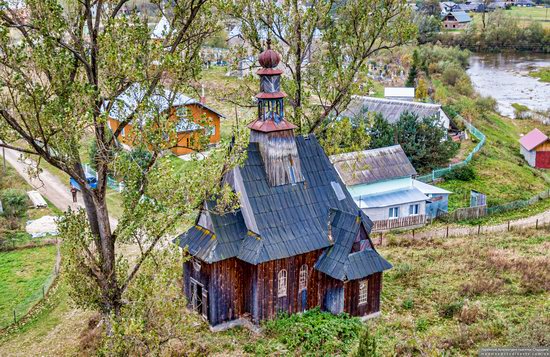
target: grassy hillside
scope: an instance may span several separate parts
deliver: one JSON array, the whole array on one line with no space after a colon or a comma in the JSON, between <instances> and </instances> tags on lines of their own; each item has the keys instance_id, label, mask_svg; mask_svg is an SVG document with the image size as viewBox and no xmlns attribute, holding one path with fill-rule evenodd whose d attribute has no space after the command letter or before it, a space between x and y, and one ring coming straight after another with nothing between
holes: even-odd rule
<instances>
[{"instance_id":1,"label":"grassy hillside","mask_svg":"<svg viewBox=\"0 0 550 357\"><path fill-rule=\"evenodd\" d=\"M46 247L30 248L6 252L0 252L0 328L6 326L14 321L13 313L14 309L18 318L22 317L42 296L42 288L48 280L52 277L56 254L56 246L44 246Z\"/></svg>"},{"instance_id":2,"label":"grassy hillside","mask_svg":"<svg viewBox=\"0 0 550 357\"><path fill-rule=\"evenodd\" d=\"M487 136L486 144L470 165L476 173L476 178L470 181L450 180L439 185L453 192L449 201L449 208L452 210L456 208L469 206L469 194L471 189L487 194L489 206L503 204L515 200L528 198L548 188L549 184L549 177L543 171L531 168L520 154L518 141L521 134L525 134L537 126L544 131L548 129L539 122L531 120L514 120L499 115L493 111L484 109L479 98L460 95L454 88L443 85L438 79L433 81L436 88L436 99L451 106L474 124L481 131Z\"/></svg>"}]
</instances>

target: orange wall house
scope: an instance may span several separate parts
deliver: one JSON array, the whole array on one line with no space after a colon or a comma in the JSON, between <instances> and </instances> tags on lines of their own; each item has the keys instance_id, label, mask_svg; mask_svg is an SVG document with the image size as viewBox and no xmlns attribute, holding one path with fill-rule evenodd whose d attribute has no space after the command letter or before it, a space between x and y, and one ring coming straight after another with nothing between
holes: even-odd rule
<instances>
[{"instance_id":1,"label":"orange wall house","mask_svg":"<svg viewBox=\"0 0 550 357\"><path fill-rule=\"evenodd\" d=\"M182 122L177 124L176 128L177 132L177 147L172 148L172 153L178 156L188 154L200 149L197 145L200 137L205 130L209 130L209 139L211 145L217 144L220 140L220 123L223 115L203 103L204 101L198 101L180 94L173 94L166 90L165 95L160 94L154 96L153 101L158 104L158 108L160 112L170 111L170 118ZM124 93L117 99L124 104L120 104L109 113L109 126L114 132L118 127L120 122L118 118L124 119L126 112L135 106L132 105L135 97L136 89L134 86L131 93ZM134 129L132 124L128 124L118 137L120 142L131 147L133 137L132 132ZM174 99L169 102L166 98ZM204 128L208 125L208 129Z\"/></svg>"}]
</instances>

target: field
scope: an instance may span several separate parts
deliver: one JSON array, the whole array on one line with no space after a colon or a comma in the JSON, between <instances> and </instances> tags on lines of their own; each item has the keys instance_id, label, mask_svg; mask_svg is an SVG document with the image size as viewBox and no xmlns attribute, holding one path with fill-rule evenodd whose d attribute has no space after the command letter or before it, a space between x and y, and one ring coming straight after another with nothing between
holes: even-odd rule
<instances>
[{"instance_id":1,"label":"field","mask_svg":"<svg viewBox=\"0 0 550 357\"><path fill-rule=\"evenodd\" d=\"M510 9L505 11L505 13L517 19L521 24L526 26L533 22L540 22L545 29L550 29L550 9L542 7L519 7L515 6ZM481 22L481 13L470 13L470 15L473 19L474 22ZM487 16L492 16L489 12Z\"/></svg>"},{"instance_id":2,"label":"field","mask_svg":"<svg viewBox=\"0 0 550 357\"><path fill-rule=\"evenodd\" d=\"M6 252L0 252L0 297L0 328L6 326L14 321L13 311L15 310L18 319L27 312L42 296L42 288L52 277L56 254L56 246L43 246L45 247L29 248Z\"/></svg>"}]
</instances>

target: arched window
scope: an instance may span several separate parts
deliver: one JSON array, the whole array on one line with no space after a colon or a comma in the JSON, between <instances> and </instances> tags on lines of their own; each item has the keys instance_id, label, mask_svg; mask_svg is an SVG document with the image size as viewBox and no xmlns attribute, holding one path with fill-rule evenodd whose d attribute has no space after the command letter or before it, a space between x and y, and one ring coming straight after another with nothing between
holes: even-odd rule
<instances>
[{"instance_id":1,"label":"arched window","mask_svg":"<svg viewBox=\"0 0 550 357\"><path fill-rule=\"evenodd\" d=\"M301 266L299 273L299 291L301 291L307 289L308 271L308 266L305 264Z\"/></svg>"},{"instance_id":2,"label":"arched window","mask_svg":"<svg viewBox=\"0 0 550 357\"><path fill-rule=\"evenodd\" d=\"M366 304L368 301L368 281L366 280L364 280L359 282L359 305Z\"/></svg>"},{"instance_id":3,"label":"arched window","mask_svg":"<svg viewBox=\"0 0 550 357\"><path fill-rule=\"evenodd\" d=\"M283 269L284 270L279 271L278 276L278 297L283 297L287 295L287 271Z\"/></svg>"}]
</instances>

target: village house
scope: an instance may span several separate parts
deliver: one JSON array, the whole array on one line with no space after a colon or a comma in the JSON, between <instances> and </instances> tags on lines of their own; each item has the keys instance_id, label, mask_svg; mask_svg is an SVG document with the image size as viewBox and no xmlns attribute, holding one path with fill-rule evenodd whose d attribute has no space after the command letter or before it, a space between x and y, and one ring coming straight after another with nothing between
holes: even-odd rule
<instances>
[{"instance_id":1,"label":"village house","mask_svg":"<svg viewBox=\"0 0 550 357\"><path fill-rule=\"evenodd\" d=\"M538 129L534 129L519 140L520 144L520 152L531 167L548 169L550 166L550 140L547 135L542 132Z\"/></svg>"},{"instance_id":2,"label":"village house","mask_svg":"<svg viewBox=\"0 0 550 357\"><path fill-rule=\"evenodd\" d=\"M416 227L424 225L427 219L434 218L448 210L448 197L451 192L419 181L415 179L417 173L400 145L375 149L334 155L330 159L345 184L347 189L360 208L374 222L373 231L383 231L396 228L411 227Z\"/></svg>"},{"instance_id":3,"label":"village house","mask_svg":"<svg viewBox=\"0 0 550 357\"><path fill-rule=\"evenodd\" d=\"M223 115L205 104L204 93L199 101L178 93L173 92L166 89L158 89L156 93L151 96L149 105L150 110L134 120L123 129L117 139L124 145L130 148L134 146L135 130L157 115L168 115L172 120L177 121L175 131L177 145L171 149L173 154L178 156L188 154L200 148L199 142L202 135L209 135L209 144L214 145L220 141L220 122ZM127 90L117 97L108 115L108 124L112 131L116 130L120 124L137 106L141 102L146 91L137 84L133 84Z\"/></svg>"},{"instance_id":4,"label":"village house","mask_svg":"<svg viewBox=\"0 0 550 357\"><path fill-rule=\"evenodd\" d=\"M450 125L450 119L444 112L439 104L424 103L405 100L401 100L360 96L353 96L346 110L340 113L341 117L355 118L360 117L370 112L380 113L388 123L393 124L399 121L400 116L406 112L412 113L416 115L420 118L431 117L435 117L439 122L442 127L448 130Z\"/></svg>"},{"instance_id":5,"label":"village house","mask_svg":"<svg viewBox=\"0 0 550 357\"><path fill-rule=\"evenodd\" d=\"M445 14L442 21L445 29L463 29L467 27L471 23L472 19L466 12L462 11L452 11L446 14Z\"/></svg>"},{"instance_id":6,"label":"village house","mask_svg":"<svg viewBox=\"0 0 550 357\"><path fill-rule=\"evenodd\" d=\"M256 97L258 101L258 118L250 124L250 140L244 165L235 168L223 179L238 195L240 208L234 212L220 213L215 210L216 202L204 202L203 208L193 227L174 240L191 255L192 259L184 264L184 292L188 299L190 308L201 314L213 326L230 321L232 325L249 319L256 324L262 320L274 318L279 312L296 313L317 307L335 314L345 312L355 316L373 317L379 314L383 271L391 268L390 264L378 254L369 236L373 222L356 206L314 135L295 136L294 130L296 126L287 121L284 114L284 93L280 91L280 54L270 49L268 40L268 49L259 56L260 93Z\"/></svg>"}]
</instances>

